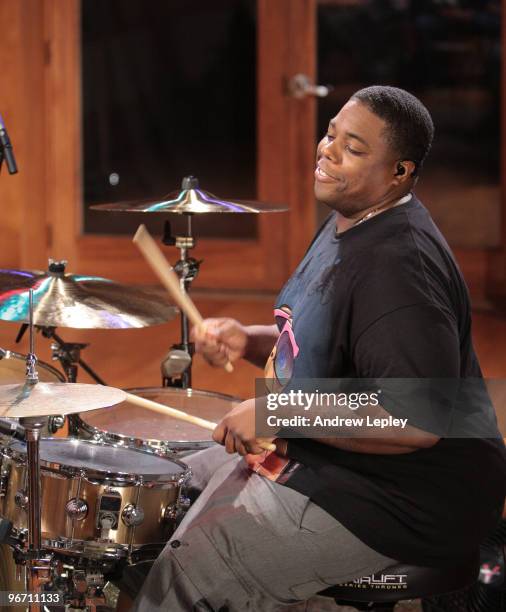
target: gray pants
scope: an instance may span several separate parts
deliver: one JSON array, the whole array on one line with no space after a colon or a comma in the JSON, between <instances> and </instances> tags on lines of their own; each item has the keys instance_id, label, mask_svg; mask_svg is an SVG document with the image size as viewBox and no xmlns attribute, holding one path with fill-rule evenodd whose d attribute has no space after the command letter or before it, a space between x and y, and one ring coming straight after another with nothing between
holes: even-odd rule
<instances>
[{"instance_id":1,"label":"gray pants","mask_svg":"<svg viewBox=\"0 0 506 612\"><path fill-rule=\"evenodd\" d=\"M137 612L169 611L174 612L271 612L310 597L329 586L381 570L395 562L371 549L332 517L298 492L251 472L239 455L228 455L220 445L184 458L194 473L192 484L202 492L152 567L135 601L133 609ZM142 567L126 569L124 580L131 594L138 588L149 568L146 563L143 574Z\"/></svg>"}]
</instances>

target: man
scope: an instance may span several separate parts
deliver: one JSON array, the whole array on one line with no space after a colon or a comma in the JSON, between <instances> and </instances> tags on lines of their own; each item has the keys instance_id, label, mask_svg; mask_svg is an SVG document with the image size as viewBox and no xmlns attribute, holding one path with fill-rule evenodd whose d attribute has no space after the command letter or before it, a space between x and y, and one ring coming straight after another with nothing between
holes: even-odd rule
<instances>
[{"instance_id":1,"label":"man","mask_svg":"<svg viewBox=\"0 0 506 612\"><path fill-rule=\"evenodd\" d=\"M281 479L274 481L251 470L242 455L263 453L255 431L255 399L241 403L222 420L212 435L219 445L188 458L194 474L194 490L202 491L150 572L135 603L135 610L207 610L268 612L309 597L331 585L380 570L397 560L422 565L446 566L472 554L499 517L504 498L506 478L503 440L451 439L425 425L424 414L413 414L402 435L392 427L384 429L381 436L362 438L359 432L344 438L275 440L279 452L292 460ZM471 340L470 308L466 287L447 244L412 191L433 139L433 124L427 109L411 94L392 87L370 87L356 92L334 118L318 147L315 180L315 197L334 210L276 301L276 326L245 326L231 319L209 319L204 327L193 331L197 349L214 367L243 357L262 367L269 356L268 372L279 390L298 378L341 379L438 378L455 379L481 376ZM396 406L367 406L371 414L384 416L397 410Z\"/></svg>"}]
</instances>

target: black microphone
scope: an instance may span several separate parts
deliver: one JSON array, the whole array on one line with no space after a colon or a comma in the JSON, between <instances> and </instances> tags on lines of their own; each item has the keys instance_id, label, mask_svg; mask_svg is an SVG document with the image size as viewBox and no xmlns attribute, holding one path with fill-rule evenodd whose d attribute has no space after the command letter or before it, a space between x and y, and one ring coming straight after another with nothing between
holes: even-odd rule
<instances>
[{"instance_id":1,"label":"black microphone","mask_svg":"<svg viewBox=\"0 0 506 612\"><path fill-rule=\"evenodd\" d=\"M18 172L18 171L11 143L2 117L0 116L0 145L1 149L0 154L0 163L1 165L2 154L6 161L9 174L14 174Z\"/></svg>"}]
</instances>

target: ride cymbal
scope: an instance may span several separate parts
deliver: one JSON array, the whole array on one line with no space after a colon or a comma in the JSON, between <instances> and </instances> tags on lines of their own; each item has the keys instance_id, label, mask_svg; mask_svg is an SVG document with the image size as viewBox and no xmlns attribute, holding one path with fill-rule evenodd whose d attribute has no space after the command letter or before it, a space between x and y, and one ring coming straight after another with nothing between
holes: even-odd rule
<instances>
[{"instance_id":1,"label":"ride cymbal","mask_svg":"<svg viewBox=\"0 0 506 612\"><path fill-rule=\"evenodd\" d=\"M160 200L151 199L94 205L89 208L95 210L113 212L162 213L190 214L241 213L250 213L255 214L273 212L283 212L288 210L287 206L263 203L258 201L240 200L227 200L221 199L209 192L200 189L198 179L192 176L183 178L182 190L171 192Z\"/></svg>"},{"instance_id":2,"label":"ride cymbal","mask_svg":"<svg viewBox=\"0 0 506 612\"><path fill-rule=\"evenodd\" d=\"M4 385L0 385L0 417L11 418L33 417L59 415L65 415L102 408L120 403L126 399L125 391L111 387L100 385L73 383L40 383L34 384L27 383Z\"/></svg>"},{"instance_id":3,"label":"ride cymbal","mask_svg":"<svg viewBox=\"0 0 506 612\"><path fill-rule=\"evenodd\" d=\"M0 320L28 323L29 319L29 289L33 289L34 301L33 323L37 326L88 329L98 328L103 329L140 328L164 323L175 317L179 310L168 303L165 291L154 288L142 288L120 284L104 278L64 273L64 262L50 262L49 271L0 270Z\"/></svg>"}]
</instances>

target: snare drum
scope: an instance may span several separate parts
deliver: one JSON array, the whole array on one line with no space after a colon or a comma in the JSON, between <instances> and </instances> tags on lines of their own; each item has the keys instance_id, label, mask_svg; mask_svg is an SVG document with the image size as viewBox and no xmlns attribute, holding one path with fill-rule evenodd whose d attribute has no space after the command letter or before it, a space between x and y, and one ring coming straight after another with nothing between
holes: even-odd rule
<instances>
[{"instance_id":1,"label":"snare drum","mask_svg":"<svg viewBox=\"0 0 506 612\"><path fill-rule=\"evenodd\" d=\"M127 401L108 408L101 409L80 414L78 420L78 437L134 447L148 446L160 453L172 456L183 457L187 454L206 448L215 444L212 438L212 432L195 425L132 404ZM133 394L175 408L210 421L217 422L242 400L231 396L211 392L166 387L162 388L141 388L127 390Z\"/></svg>"},{"instance_id":2,"label":"snare drum","mask_svg":"<svg viewBox=\"0 0 506 612\"><path fill-rule=\"evenodd\" d=\"M178 510L181 487L190 478L190 471L186 465L145 450L117 447L97 442L64 438L41 439L40 448L41 478L41 528L44 547L65 554L83 556L87 558L119 559L126 557L135 561L155 558L171 535ZM22 441L14 440L1 451L0 514L11 521L17 530L27 529L27 487L26 446Z\"/></svg>"}]
</instances>

